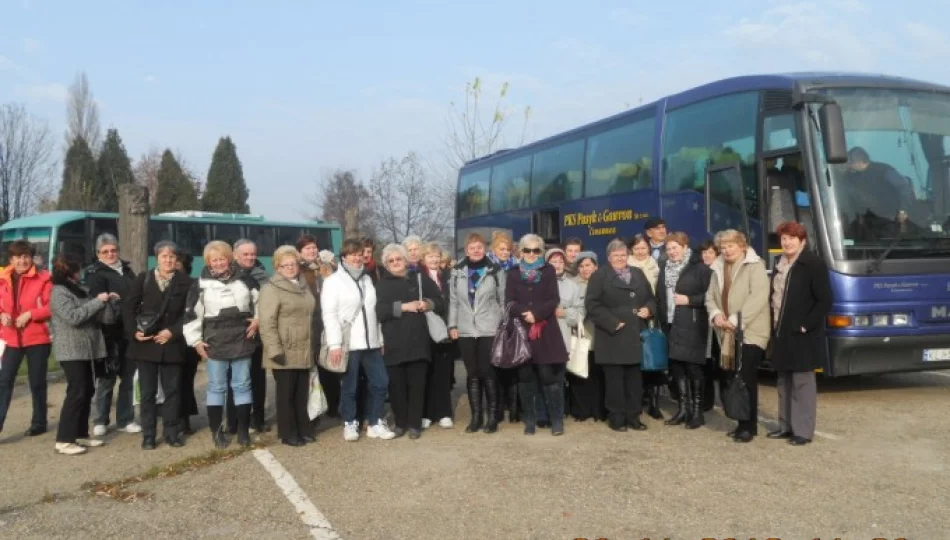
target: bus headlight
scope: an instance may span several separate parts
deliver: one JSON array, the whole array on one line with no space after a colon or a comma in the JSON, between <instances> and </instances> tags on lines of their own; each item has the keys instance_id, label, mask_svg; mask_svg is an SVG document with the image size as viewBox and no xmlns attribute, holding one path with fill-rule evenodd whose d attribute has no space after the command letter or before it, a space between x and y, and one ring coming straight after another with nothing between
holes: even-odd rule
<instances>
[{"instance_id":1,"label":"bus headlight","mask_svg":"<svg viewBox=\"0 0 950 540\"><path fill-rule=\"evenodd\" d=\"M868 327L870 323L870 318L866 315L858 315L854 317L854 327Z\"/></svg>"},{"instance_id":2,"label":"bus headlight","mask_svg":"<svg viewBox=\"0 0 950 540\"><path fill-rule=\"evenodd\" d=\"M907 313L896 313L892 315L892 326L910 326L910 315Z\"/></svg>"},{"instance_id":3,"label":"bus headlight","mask_svg":"<svg viewBox=\"0 0 950 540\"><path fill-rule=\"evenodd\" d=\"M889 322L889 316L886 314L873 314L871 322L872 326L877 327L884 327L888 326Z\"/></svg>"}]
</instances>

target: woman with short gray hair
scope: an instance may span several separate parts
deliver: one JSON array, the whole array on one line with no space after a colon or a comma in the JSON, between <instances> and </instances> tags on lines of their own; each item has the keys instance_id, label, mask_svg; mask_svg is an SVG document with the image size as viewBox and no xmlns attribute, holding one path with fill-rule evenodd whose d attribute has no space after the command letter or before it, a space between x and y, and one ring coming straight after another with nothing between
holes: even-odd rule
<instances>
[{"instance_id":1,"label":"woman with short gray hair","mask_svg":"<svg viewBox=\"0 0 950 540\"><path fill-rule=\"evenodd\" d=\"M408 259L408 267L411 272L416 272L420 270L421 266L423 243L420 237L415 235L410 235L403 240L402 245L406 250Z\"/></svg>"},{"instance_id":2,"label":"woman with short gray hair","mask_svg":"<svg viewBox=\"0 0 950 540\"><path fill-rule=\"evenodd\" d=\"M597 364L603 367L605 379L605 401L610 428L616 431L627 431L628 427L639 431L647 429L640 419L642 408L642 380L639 366L642 361L640 334L646 322L656 312L656 305L651 285L641 270L628 264L628 248L622 240L616 238L607 245L608 262L591 276L585 300L585 307L589 318L595 326L595 337L594 342Z\"/></svg>"}]
</instances>

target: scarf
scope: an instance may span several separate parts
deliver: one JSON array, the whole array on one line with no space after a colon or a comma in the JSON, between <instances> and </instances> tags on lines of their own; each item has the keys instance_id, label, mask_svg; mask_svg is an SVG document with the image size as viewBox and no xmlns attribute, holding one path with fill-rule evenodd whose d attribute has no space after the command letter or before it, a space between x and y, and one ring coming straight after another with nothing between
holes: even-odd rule
<instances>
[{"instance_id":1,"label":"scarf","mask_svg":"<svg viewBox=\"0 0 950 540\"><path fill-rule=\"evenodd\" d=\"M632 274L628 266L625 266L621 269L614 269L618 277L625 283L629 285L632 278Z\"/></svg>"},{"instance_id":2,"label":"scarf","mask_svg":"<svg viewBox=\"0 0 950 540\"><path fill-rule=\"evenodd\" d=\"M790 273L790 269L793 263L789 261L786 255L782 255L775 267L771 298L772 300L773 323L776 333L779 329L778 324L784 301L785 290L788 277Z\"/></svg>"},{"instance_id":3,"label":"scarf","mask_svg":"<svg viewBox=\"0 0 950 540\"><path fill-rule=\"evenodd\" d=\"M158 287L160 291L164 293L171 281L174 276L174 272L167 278L162 277L160 271L156 268L154 271L154 276ZM220 276L216 276L213 271L208 268L214 278L219 279L223 278ZM230 275L230 268L226 272L224 278L229 277Z\"/></svg>"},{"instance_id":4,"label":"scarf","mask_svg":"<svg viewBox=\"0 0 950 540\"><path fill-rule=\"evenodd\" d=\"M692 255L692 251L690 248L686 248L680 261L676 262L671 259L667 259L665 273L665 284L668 289L674 289L680 277L682 271L687 265Z\"/></svg>"},{"instance_id":5,"label":"scarf","mask_svg":"<svg viewBox=\"0 0 950 540\"><path fill-rule=\"evenodd\" d=\"M730 371L736 370L736 336L734 331L730 330L723 330L720 340L721 360L720 362L722 369ZM738 262L734 263L728 263L724 261L723 272L723 289L721 295L721 300L724 317L728 318L730 314L728 308L728 296L734 276L742 264Z\"/></svg>"},{"instance_id":6,"label":"scarf","mask_svg":"<svg viewBox=\"0 0 950 540\"><path fill-rule=\"evenodd\" d=\"M487 267L483 264L478 268L468 267L468 294L471 306L474 307L476 292L482 281L482 279L485 275L487 271Z\"/></svg>"},{"instance_id":7,"label":"scarf","mask_svg":"<svg viewBox=\"0 0 950 540\"><path fill-rule=\"evenodd\" d=\"M121 260L119 260L114 264L110 264L102 263L104 264L108 267L112 269L121 275L125 275L123 273L123 264Z\"/></svg>"},{"instance_id":8,"label":"scarf","mask_svg":"<svg viewBox=\"0 0 950 540\"><path fill-rule=\"evenodd\" d=\"M357 267L353 267L345 262L341 262L344 269L351 277L353 279L357 281L361 278L364 272L364 267L361 265Z\"/></svg>"},{"instance_id":9,"label":"scarf","mask_svg":"<svg viewBox=\"0 0 950 540\"><path fill-rule=\"evenodd\" d=\"M510 270L515 267L517 263L515 261L514 257L510 257L504 261L500 260L494 252L489 252L487 256L494 263L506 271Z\"/></svg>"},{"instance_id":10,"label":"scarf","mask_svg":"<svg viewBox=\"0 0 950 540\"><path fill-rule=\"evenodd\" d=\"M654 259L658 261L662 256L665 249L665 242L661 243L654 243L654 241L650 240L651 251L651 255Z\"/></svg>"},{"instance_id":11,"label":"scarf","mask_svg":"<svg viewBox=\"0 0 950 540\"><path fill-rule=\"evenodd\" d=\"M440 276L440 272L437 270L427 269L428 274L430 278L434 281L441 290L443 289L443 285Z\"/></svg>"},{"instance_id":12,"label":"scarf","mask_svg":"<svg viewBox=\"0 0 950 540\"><path fill-rule=\"evenodd\" d=\"M543 258L539 257L534 263L527 263L523 260L518 264L522 280L526 282L536 284L540 282L542 275L540 269L545 263Z\"/></svg>"}]
</instances>

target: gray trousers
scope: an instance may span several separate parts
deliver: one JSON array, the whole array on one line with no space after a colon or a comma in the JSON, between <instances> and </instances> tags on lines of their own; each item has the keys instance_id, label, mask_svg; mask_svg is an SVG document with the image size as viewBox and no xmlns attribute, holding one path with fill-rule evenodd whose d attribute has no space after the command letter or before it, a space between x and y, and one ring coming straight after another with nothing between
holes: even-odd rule
<instances>
[{"instance_id":1,"label":"gray trousers","mask_svg":"<svg viewBox=\"0 0 950 540\"><path fill-rule=\"evenodd\" d=\"M815 430L817 401L817 391L816 374L813 370L806 372L778 372L777 384L779 405L779 423L782 430L789 431L797 436L813 440Z\"/></svg>"}]
</instances>

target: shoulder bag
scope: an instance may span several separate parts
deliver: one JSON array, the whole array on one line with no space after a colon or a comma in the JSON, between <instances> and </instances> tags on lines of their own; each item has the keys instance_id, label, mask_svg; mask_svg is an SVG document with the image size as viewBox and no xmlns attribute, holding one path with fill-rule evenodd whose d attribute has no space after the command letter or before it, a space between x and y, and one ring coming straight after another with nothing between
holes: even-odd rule
<instances>
[{"instance_id":1,"label":"shoulder bag","mask_svg":"<svg viewBox=\"0 0 950 540\"><path fill-rule=\"evenodd\" d=\"M321 346L318 360L318 364L327 371L337 373L346 373L348 365L348 357L350 349L350 339L351 329L353 324L363 308L364 296L363 290L358 281L355 282L359 292L360 300L359 304L352 317L344 321L341 325L341 342L342 356L341 361L337 364L331 364L329 357L330 351L326 337L326 330L324 330L321 336Z\"/></svg>"},{"instance_id":2,"label":"shoulder bag","mask_svg":"<svg viewBox=\"0 0 950 540\"><path fill-rule=\"evenodd\" d=\"M738 315L738 325L735 334L735 355L736 369L721 395L724 411L727 417L737 421L747 421L752 420L749 392L741 376L742 362L742 347L743 341L742 318L741 311Z\"/></svg>"},{"instance_id":3,"label":"shoulder bag","mask_svg":"<svg viewBox=\"0 0 950 540\"><path fill-rule=\"evenodd\" d=\"M161 330L160 325L167 307L168 302L172 292L171 287L177 274L173 278L164 292L162 290L163 298L159 308L156 312L145 312L137 314L135 320L137 330L146 336L153 336ZM143 297L145 287L151 282L155 282L154 271L149 269L143 284Z\"/></svg>"},{"instance_id":4,"label":"shoulder bag","mask_svg":"<svg viewBox=\"0 0 950 540\"><path fill-rule=\"evenodd\" d=\"M502 318L492 344L491 355L491 364L496 367L504 369L516 368L527 362L531 357L531 352L528 333L519 318L509 316L509 311L513 303L509 303L505 307Z\"/></svg>"},{"instance_id":5,"label":"shoulder bag","mask_svg":"<svg viewBox=\"0 0 950 540\"><path fill-rule=\"evenodd\" d=\"M428 310L424 312L430 337L435 343L442 343L449 340L448 332L446 324L440 315ZM422 277L421 272L417 272L417 277L419 289L419 300L424 301L422 290Z\"/></svg>"},{"instance_id":6,"label":"shoulder bag","mask_svg":"<svg viewBox=\"0 0 950 540\"><path fill-rule=\"evenodd\" d=\"M660 371L665 371L669 368L668 342L667 338L661 329L657 328L651 320L650 326L641 332L640 337L642 344L642 361L641 370L649 372Z\"/></svg>"},{"instance_id":7,"label":"shoulder bag","mask_svg":"<svg viewBox=\"0 0 950 540\"><path fill-rule=\"evenodd\" d=\"M589 374L589 355L591 343L590 339L586 334L584 327L583 320L577 327L576 335L572 336L569 360L566 366L567 370L580 378L587 379Z\"/></svg>"}]
</instances>

